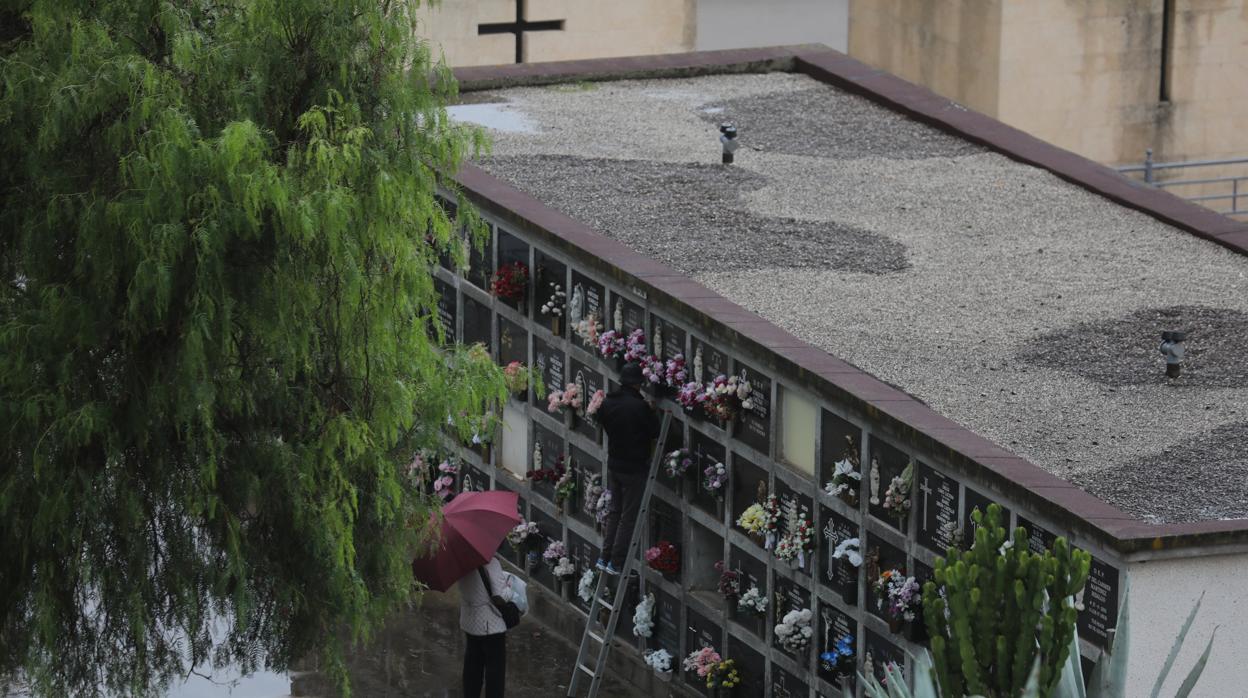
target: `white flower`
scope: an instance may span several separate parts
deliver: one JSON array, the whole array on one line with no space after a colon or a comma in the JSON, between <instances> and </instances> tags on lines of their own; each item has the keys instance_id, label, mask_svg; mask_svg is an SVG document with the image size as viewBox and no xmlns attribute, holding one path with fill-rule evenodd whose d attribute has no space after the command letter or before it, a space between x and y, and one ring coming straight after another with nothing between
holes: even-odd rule
<instances>
[{"instance_id":1,"label":"white flower","mask_svg":"<svg viewBox=\"0 0 1248 698\"><path fill-rule=\"evenodd\" d=\"M662 673L668 673L671 669L671 664L672 656L665 649L659 649L645 652L644 658L645 662L657 672Z\"/></svg>"},{"instance_id":2,"label":"white flower","mask_svg":"<svg viewBox=\"0 0 1248 698\"><path fill-rule=\"evenodd\" d=\"M832 558L837 559L846 559L855 567L861 566L863 559L859 549L860 543L859 538L849 538L840 542L832 554Z\"/></svg>"},{"instance_id":3,"label":"white flower","mask_svg":"<svg viewBox=\"0 0 1248 698\"><path fill-rule=\"evenodd\" d=\"M553 570L553 574L559 578L568 578L574 575L576 570L575 565L566 557L561 557Z\"/></svg>"},{"instance_id":4,"label":"white flower","mask_svg":"<svg viewBox=\"0 0 1248 698\"><path fill-rule=\"evenodd\" d=\"M812 612L808 609L798 609L786 613L781 622L775 626L774 631L781 646L790 652L799 653L806 648L813 633L811 626Z\"/></svg>"},{"instance_id":5,"label":"white flower","mask_svg":"<svg viewBox=\"0 0 1248 698\"><path fill-rule=\"evenodd\" d=\"M747 399L742 402L742 409L748 411L753 409L753 405L752 401Z\"/></svg>"},{"instance_id":6,"label":"white flower","mask_svg":"<svg viewBox=\"0 0 1248 698\"><path fill-rule=\"evenodd\" d=\"M584 603L588 604L592 602L593 598L595 575L595 571L592 567L585 570L578 584L578 596Z\"/></svg>"},{"instance_id":7,"label":"white flower","mask_svg":"<svg viewBox=\"0 0 1248 698\"><path fill-rule=\"evenodd\" d=\"M655 598L654 594L649 594L636 605L633 619L634 625L633 632L635 636L647 638L651 637L653 633L653 615L655 604Z\"/></svg>"},{"instance_id":8,"label":"white flower","mask_svg":"<svg viewBox=\"0 0 1248 698\"><path fill-rule=\"evenodd\" d=\"M752 586L738 599L738 609L743 610L750 610L760 615L765 614L768 603L768 598L759 590L757 586Z\"/></svg>"}]
</instances>

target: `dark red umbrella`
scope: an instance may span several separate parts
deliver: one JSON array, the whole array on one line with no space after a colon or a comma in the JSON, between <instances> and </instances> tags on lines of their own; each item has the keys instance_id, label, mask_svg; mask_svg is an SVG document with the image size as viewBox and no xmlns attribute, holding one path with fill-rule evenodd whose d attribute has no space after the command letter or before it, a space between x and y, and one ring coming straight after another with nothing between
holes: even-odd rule
<instances>
[{"instance_id":1,"label":"dark red umbrella","mask_svg":"<svg viewBox=\"0 0 1248 698\"><path fill-rule=\"evenodd\" d=\"M435 591L445 591L462 578L490 560L508 534L520 521L517 504L518 496L515 492L490 491L486 492L465 492L458 495L443 508L440 539L431 555L412 561L414 576Z\"/></svg>"}]
</instances>

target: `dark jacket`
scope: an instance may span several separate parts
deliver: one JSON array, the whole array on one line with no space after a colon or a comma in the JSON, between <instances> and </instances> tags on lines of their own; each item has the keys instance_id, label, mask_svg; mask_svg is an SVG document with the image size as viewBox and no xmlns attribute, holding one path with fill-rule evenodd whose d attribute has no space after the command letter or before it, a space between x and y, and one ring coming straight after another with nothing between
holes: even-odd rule
<instances>
[{"instance_id":1,"label":"dark jacket","mask_svg":"<svg viewBox=\"0 0 1248 698\"><path fill-rule=\"evenodd\" d=\"M634 388L622 387L607 396L598 412L598 418L608 435L608 469L616 472L627 473L646 473L648 465L648 459L651 454L650 443L659 436L660 422L657 414Z\"/></svg>"}]
</instances>

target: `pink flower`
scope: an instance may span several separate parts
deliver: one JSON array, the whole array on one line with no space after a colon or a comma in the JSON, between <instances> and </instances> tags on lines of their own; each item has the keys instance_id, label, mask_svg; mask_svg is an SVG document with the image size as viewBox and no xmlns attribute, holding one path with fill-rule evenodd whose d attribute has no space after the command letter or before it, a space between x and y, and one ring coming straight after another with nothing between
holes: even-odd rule
<instances>
[{"instance_id":1,"label":"pink flower","mask_svg":"<svg viewBox=\"0 0 1248 698\"><path fill-rule=\"evenodd\" d=\"M601 406L605 398L605 394L603 390L595 390L586 409L586 414L591 416L597 413Z\"/></svg>"}]
</instances>

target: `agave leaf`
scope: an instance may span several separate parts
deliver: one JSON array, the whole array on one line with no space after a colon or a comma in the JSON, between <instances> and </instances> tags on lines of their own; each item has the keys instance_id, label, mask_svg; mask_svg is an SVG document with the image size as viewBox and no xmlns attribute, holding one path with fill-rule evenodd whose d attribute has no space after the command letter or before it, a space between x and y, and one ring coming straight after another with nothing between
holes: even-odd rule
<instances>
[{"instance_id":1,"label":"agave leaf","mask_svg":"<svg viewBox=\"0 0 1248 698\"><path fill-rule=\"evenodd\" d=\"M887 678L887 684L888 694L890 698L913 698L910 693L902 668L892 663L885 665L885 671Z\"/></svg>"},{"instance_id":2,"label":"agave leaf","mask_svg":"<svg viewBox=\"0 0 1248 698\"><path fill-rule=\"evenodd\" d=\"M864 694L867 698L889 698L885 690L874 677L874 675L865 675L861 672L857 673L863 686Z\"/></svg>"},{"instance_id":3,"label":"agave leaf","mask_svg":"<svg viewBox=\"0 0 1248 698\"><path fill-rule=\"evenodd\" d=\"M1157 698L1178 654L1183 646L1186 636L1203 601L1204 592L1203 591L1192 608L1185 622L1176 637L1171 649L1162 666L1161 671L1152 689L1152 698Z\"/></svg>"},{"instance_id":4,"label":"agave leaf","mask_svg":"<svg viewBox=\"0 0 1248 698\"><path fill-rule=\"evenodd\" d=\"M1052 698L1087 698L1087 694L1082 673L1080 646L1077 632L1071 634L1071 643L1067 659L1061 670L1060 679Z\"/></svg>"},{"instance_id":5,"label":"agave leaf","mask_svg":"<svg viewBox=\"0 0 1248 698\"><path fill-rule=\"evenodd\" d=\"M1219 626L1215 626L1207 644L1201 656L1191 670L1175 695L1175 698L1187 698L1200 677L1207 662L1216 633Z\"/></svg>"},{"instance_id":6,"label":"agave leaf","mask_svg":"<svg viewBox=\"0 0 1248 698\"><path fill-rule=\"evenodd\" d=\"M938 698L938 693L934 682L931 657L928 652L925 650L916 655L911 655L914 661L914 685L913 698Z\"/></svg>"},{"instance_id":7,"label":"agave leaf","mask_svg":"<svg viewBox=\"0 0 1248 698\"><path fill-rule=\"evenodd\" d=\"M1040 698L1039 688L1040 660L1038 656L1034 662L1023 691L1020 698Z\"/></svg>"}]
</instances>

